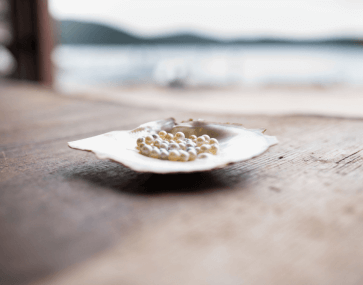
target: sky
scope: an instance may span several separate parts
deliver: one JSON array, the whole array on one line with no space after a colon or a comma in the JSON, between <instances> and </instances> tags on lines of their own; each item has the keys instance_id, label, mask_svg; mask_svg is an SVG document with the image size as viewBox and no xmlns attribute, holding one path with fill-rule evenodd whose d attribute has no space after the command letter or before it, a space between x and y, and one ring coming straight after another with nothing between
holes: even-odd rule
<instances>
[{"instance_id":1,"label":"sky","mask_svg":"<svg viewBox=\"0 0 363 285\"><path fill-rule=\"evenodd\" d=\"M48 0L51 14L57 19L76 19L90 21L95 21L119 27L142 36L150 36L181 31L188 31L215 36L227 39L237 37L273 37L314 38L340 36L363 38L363 0L283 0L207 0L89 0Z\"/></svg>"}]
</instances>

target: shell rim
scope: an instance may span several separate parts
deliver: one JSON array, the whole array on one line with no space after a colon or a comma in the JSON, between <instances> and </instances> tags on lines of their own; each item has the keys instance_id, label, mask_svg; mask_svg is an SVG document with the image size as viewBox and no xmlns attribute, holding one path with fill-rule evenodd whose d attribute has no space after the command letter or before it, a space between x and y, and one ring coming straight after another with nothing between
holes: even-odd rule
<instances>
[{"instance_id":1,"label":"shell rim","mask_svg":"<svg viewBox=\"0 0 363 285\"><path fill-rule=\"evenodd\" d=\"M90 152L94 153L98 159L111 161L119 164L135 172L140 173L166 174L181 174L200 173L215 170L221 169L234 164L252 159L266 152L272 146L278 143L277 137L264 135L266 137L268 137L271 142L267 148L261 152L256 154L251 157L218 165L204 170L200 170L180 171L175 170L159 172L160 171L151 171L137 170L130 166L122 162L113 159L108 157L104 157L101 153L93 150L83 149L71 146L72 142L68 142L68 147L72 149ZM186 123L195 122L201 122L211 124L223 125L231 127L241 128L246 130L255 132L263 134L267 129L246 129L242 124L236 123L228 123L211 122L200 119L196 120L181 121L179 125L174 118L170 117L170 118L164 120L164 121L171 120L173 123L173 127ZM136 132L145 125L149 124L147 123L139 126L134 129L130 130L124 130L132 133ZM158 121L152 121L151 123L156 122L160 122Z\"/></svg>"}]
</instances>

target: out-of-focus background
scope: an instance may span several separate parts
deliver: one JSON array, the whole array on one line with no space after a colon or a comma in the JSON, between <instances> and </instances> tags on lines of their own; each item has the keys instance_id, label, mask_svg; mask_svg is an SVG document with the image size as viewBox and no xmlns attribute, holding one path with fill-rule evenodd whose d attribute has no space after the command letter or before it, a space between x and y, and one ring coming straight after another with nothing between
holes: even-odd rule
<instances>
[{"instance_id":1,"label":"out-of-focus background","mask_svg":"<svg viewBox=\"0 0 363 285\"><path fill-rule=\"evenodd\" d=\"M162 0L150 1L140 0L130 1L107 0L102 2L81 0L76 1L50 0L50 10L55 20L59 37L58 44L53 54L54 63L57 70L56 81L60 84L109 84L121 86L146 84L179 87L221 87L234 85L269 84L315 84L320 85L343 84L363 84L363 2L347 0L313 1L247 1L223 0L201 1Z\"/></svg>"},{"instance_id":2,"label":"out-of-focus background","mask_svg":"<svg viewBox=\"0 0 363 285\"><path fill-rule=\"evenodd\" d=\"M55 85L60 88L69 90L82 86L115 86L119 87L142 86L155 86L185 88L209 88L272 85L317 85L323 87L342 84L359 85L363 83L363 2L356 0L302 1L296 0L284 1L214 0L210 1L150 0L121 1L117 0L49 0L49 10L52 18L53 32L55 43L52 57ZM16 62L5 48L0 48L0 73L4 75L9 74L14 70ZM6 28L6 21L2 18L0 29L0 37L3 44L9 42L11 37ZM6 11L6 2L1 0L0 11Z\"/></svg>"}]
</instances>

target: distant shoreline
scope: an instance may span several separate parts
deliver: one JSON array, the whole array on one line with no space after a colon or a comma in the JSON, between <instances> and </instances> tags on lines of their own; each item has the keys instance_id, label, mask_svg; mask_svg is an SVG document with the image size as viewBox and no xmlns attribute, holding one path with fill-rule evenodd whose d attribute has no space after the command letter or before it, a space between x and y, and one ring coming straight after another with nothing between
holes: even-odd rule
<instances>
[{"instance_id":1,"label":"distant shoreline","mask_svg":"<svg viewBox=\"0 0 363 285\"><path fill-rule=\"evenodd\" d=\"M331 38L315 40L314 39L304 40L293 39L295 40L276 38L260 38L254 39L248 38L244 38L229 40L223 40L207 36L190 33L178 33L161 36L147 38L137 36L119 29L102 24L90 22L86 22L70 20L56 22L56 29L55 33L58 37L57 43L63 45L63 44L80 45L168 45L215 45L219 46L224 45L287 45L291 46L296 45L300 46L307 45L311 46L328 45L363 46L363 39L341 38Z\"/></svg>"},{"instance_id":2,"label":"distant shoreline","mask_svg":"<svg viewBox=\"0 0 363 285\"><path fill-rule=\"evenodd\" d=\"M353 47L354 46L363 48L363 43L350 41L342 42L329 41L325 42L289 42L290 41L282 42L267 42L245 42L231 43L227 42L217 43L172 43L174 42L166 43L149 42L137 43L58 43L59 46L93 46L97 47L108 46L113 47L130 46L164 46L179 47L184 46L186 47L191 46L210 47L217 46L221 47L226 46L278 46L290 47L315 46L349 46Z\"/></svg>"}]
</instances>

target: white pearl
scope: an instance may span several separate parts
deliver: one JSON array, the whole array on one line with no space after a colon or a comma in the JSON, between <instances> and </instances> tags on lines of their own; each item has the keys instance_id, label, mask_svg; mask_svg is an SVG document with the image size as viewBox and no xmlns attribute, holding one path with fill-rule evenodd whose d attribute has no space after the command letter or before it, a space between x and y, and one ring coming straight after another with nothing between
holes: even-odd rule
<instances>
[{"instance_id":1,"label":"white pearl","mask_svg":"<svg viewBox=\"0 0 363 285\"><path fill-rule=\"evenodd\" d=\"M209 146L211 145L204 144L200 147L201 151L201 152L206 153L208 153L211 147Z\"/></svg>"},{"instance_id":2,"label":"white pearl","mask_svg":"<svg viewBox=\"0 0 363 285\"><path fill-rule=\"evenodd\" d=\"M199 154L201 153L201 148L200 147L196 147L195 149L198 155Z\"/></svg>"},{"instance_id":3,"label":"white pearl","mask_svg":"<svg viewBox=\"0 0 363 285\"><path fill-rule=\"evenodd\" d=\"M143 137L141 137L137 139L137 145L140 145L141 143L145 143L145 138Z\"/></svg>"},{"instance_id":4,"label":"white pearl","mask_svg":"<svg viewBox=\"0 0 363 285\"><path fill-rule=\"evenodd\" d=\"M159 135L155 134L152 134L152 137L155 139L153 140L160 139Z\"/></svg>"},{"instance_id":5,"label":"white pearl","mask_svg":"<svg viewBox=\"0 0 363 285\"><path fill-rule=\"evenodd\" d=\"M168 148L171 150L175 150L173 149L178 150L179 149L179 145L176 143L170 143Z\"/></svg>"},{"instance_id":6,"label":"white pearl","mask_svg":"<svg viewBox=\"0 0 363 285\"><path fill-rule=\"evenodd\" d=\"M166 149L167 151L168 147L168 144L162 143L160 145L160 149Z\"/></svg>"},{"instance_id":7,"label":"white pearl","mask_svg":"<svg viewBox=\"0 0 363 285\"><path fill-rule=\"evenodd\" d=\"M189 155L189 160L192 161L196 159L197 157L197 151L196 153L195 149L192 149L187 151Z\"/></svg>"},{"instance_id":8,"label":"white pearl","mask_svg":"<svg viewBox=\"0 0 363 285\"><path fill-rule=\"evenodd\" d=\"M183 150L186 150L186 145L183 143L179 143L179 148Z\"/></svg>"},{"instance_id":9,"label":"white pearl","mask_svg":"<svg viewBox=\"0 0 363 285\"><path fill-rule=\"evenodd\" d=\"M149 145L153 143L154 141L153 137L151 135L147 135L145 138L145 140L146 144L150 144Z\"/></svg>"},{"instance_id":10,"label":"white pearl","mask_svg":"<svg viewBox=\"0 0 363 285\"><path fill-rule=\"evenodd\" d=\"M158 148L154 147L151 151L150 153L150 157L155 158L159 158L160 154L160 150Z\"/></svg>"},{"instance_id":11,"label":"white pearl","mask_svg":"<svg viewBox=\"0 0 363 285\"><path fill-rule=\"evenodd\" d=\"M197 138L197 136L193 135L192 135L188 137L192 140L196 140Z\"/></svg>"},{"instance_id":12,"label":"white pearl","mask_svg":"<svg viewBox=\"0 0 363 285\"><path fill-rule=\"evenodd\" d=\"M204 159L212 157L211 156L211 154L207 153L202 153L200 154L199 154L197 158L200 159Z\"/></svg>"},{"instance_id":13,"label":"white pearl","mask_svg":"<svg viewBox=\"0 0 363 285\"><path fill-rule=\"evenodd\" d=\"M172 141L174 137L174 135L170 133L169 133L165 136L165 140L170 141Z\"/></svg>"},{"instance_id":14,"label":"white pearl","mask_svg":"<svg viewBox=\"0 0 363 285\"><path fill-rule=\"evenodd\" d=\"M186 137L185 136L183 132L177 132L175 135L176 139L178 139L182 140Z\"/></svg>"},{"instance_id":15,"label":"white pearl","mask_svg":"<svg viewBox=\"0 0 363 285\"><path fill-rule=\"evenodd\" d=\"M161 146L162 140L160 139L156 139L154 142L154 146L158 148L160 148L160 144Z\"/></svg>"},{"instance_id":16,"label":"white pearl","mask_svg":"<svg viewBox=\"0 0 363 285\"><path fill-rule=\"evenodd\" d=\"M169 153L166 149L162 148L160 151L160 159L165 160L167 160L169 155Z\"/></svg>"},{"instance_id":17,"label":"white pearl","mask_svg":"<svg viewBox=\"0 0 363 285\"><path fill-rule=\"evenodd\" d=\"M180 155L180 161L188 161L189 159L189 153L185 152L187 151L181 150L179 151Z\"/></svg>"},{"instance_id":18,"label":"white pearl","mask_svg":"<svg viewBox=\"0 0 363 285\"><path fill-rule=\"evenodd\" d=\"M159 134L160 138L164 139L167 134L168 133L164 131L160 131Z\"/></svg>"},{"instance_id":19,"label":"white pearl","mask_svg":"<svg viewBox=\"0 0 363 285\"><path fill-rule=\"evenodd\" d=\"M212 146L212 144L217 144L218 146L219 143L217 139L213 138L212 139L211 138L209 142Z\"/></svg>"},{"instance_id":20,"label":"white pearl","mask_svg":"<svg viewBox=\"0 0 363 285\"><path fill-rule=\"evenodd\" d=\"M195 152L195 148L193 147L187 147L186 149L187 153L189 150L194 150Z\"/></svg>"},{"instance_id":21,"label":"white pearl","mask_svg":"<svg viewBox=\"0 0 363 285\"><path fill-rule=\"evenodd\" d=\"M150 152L152 151L152 147L150 145L146 145L142 147L141 152L143 155L148 156L149 156Z\"/></svg>"},{"instance_id":22,"label":"white pearl","mask_svg":"<svg viewBox=\"0 0 363 285\"><path fill-rule=\"evenodd\" d=\"M219 150L219 146L216 144L214 144L210 146L210 152L215 155Z\"/></svg>"},{"instance_id":23,"label":"white pearl","mask_svg":"<svg viewBox=\"0 0 363 285\"><path fill-rule=\"evenodd\" d=\"M191 147L195 148L193 147L197 146L192 142L190 143L188 143L186 144L186 148Z\"/></svg>"},{"instance_id":24,"label":"white pearl","mask_svg":"<svg viewBox=\"0 0 363 285\"><path fill-rule=\"evenodd\" d=\"M205 142L205 141L204 137L200 136L202 137L198 137L196 141L198 147L199 146L200 146L204 144Z\"/></svg>"},{"instance_id":25,"label":"white pearl","mask_svg":"<svg viewBox=\"0 0 363 285\"><path fill-rule=\"evenodd\" d=\"M144 142L140 144L139 143L138 147L141 151L142 147L146 145L146 143Z\"/></svg>"},{"instance_id":26,"label":"white pearl","mask_svg":"<svg viewBox=\"0 0 363 285\"><path fill-rule=\"evenodd\" d=\"M171 150L169 153L168 159L171 161L175 161L179 160L180 156L179 152L176 150Z\"/></svg>"},{"instance_id":27,"label":"white pearl","mask_svg":"<svg viewBox=\"0 0 363 285\"><path fill-rule=\"evenodd\" d=\"M206 143L209 143L210 139L211 138L207 135L203 135L203 139L204 138Z\"/></svg>"}]
</instances>

